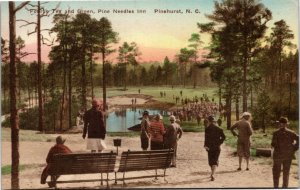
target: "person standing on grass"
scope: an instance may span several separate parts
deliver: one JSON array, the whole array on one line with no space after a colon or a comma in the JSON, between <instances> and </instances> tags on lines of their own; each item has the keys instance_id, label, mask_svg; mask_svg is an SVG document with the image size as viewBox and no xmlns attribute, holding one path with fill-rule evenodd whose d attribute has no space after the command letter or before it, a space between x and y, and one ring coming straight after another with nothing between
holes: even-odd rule
<instances>
[{"instance_id":1,"label":"person standing on grass","mask_svg":"<svg viewBox=\"0 0 300 190\"><path fill-rule=\"evenodd\" d=\"M150 134L151 144L151 150L160 150L164 148L163 145L163 136L165 132L165 129L163 124L161 120L163 119L161 115L159 114L157 114L154 119L154 121L150 123L150 128L149 126L148 133Z\"/></svg>"},{"instance_id":2,"label":"person standing on grass","mask_svg":"<svg viewBox=\"0 0 300 190\"><path fill-rule=\"evenodd\" d=\"M273 155L273 169L272 167L273 178L274 188L278 188L279 186L279 181L281 170L282 167L283 169L283 182L282 187L284 188L288 188L289 176L289 174L290 168L295 151L297 151L299 147L299 136L293 131L287 128L289 123L288 124L288 119L285 117L281 117L278 122L280 128L273 133L272 141L271 145L274 150Z\"/></svg>"},{"instance_id":3,"label":"person standing on grass","mask_svg":"<svg viewBox=\"0 0 300 190\"><path fill-rule=\"evenodd\" d=\"M86 134L88 134L87 143L87 149L92 151L90 152L96 152L97 149L99 153L107 147L104 140L105 138L106 132L106 128L104 122L104 115L100 109L99 111L100 104L96 99L92 99L92 108L85 112L84 117L84 125L83 134L82 136L84 140L86 138Z\"/></svg>"},{"instance_id":4,"label":"person standing on grass","mask_svg":"<svg viewBox=\"0 0 300 190\"><path fill-rule=\"evenodd\" d=\"M238 137L237 142L237 152L239 159L239 166L237 170L239 171L241 170L242 158L244 157L246 160L246 169L248 172L249 168L250 148L250 138L253 133L253 130L250 122L251 114L248 112L244 112L242 115L242 119L234 124L230 129L233 135ZM238 132L237 134L235 130L239 131Z\"/></svg>"},{"instance_id":5,"label":"person standing on grass","mask_svg":"<svg viewBox=\"0 0 300 190\"><path fill-rule=\"evenodd\" d=\"M146 151L148 149L149 145L149 138L148 129L150 125L149 117L149 113L148 111L144 111L143 113L143 117L141 123L141 132L140 136L141 142L141 146L142 150Z\"/></svg>"},{"instance_id":6,"label":"person standing on grass","mask_svg":"<svg viewBox=\"0 0 300 190\"><path fill-rule=\"evenodd\" d=\"M176 167L177 147L177 143L180 138L181 138L183 131L179 124L177 122L176 124L176 119L174 115L171 115L169 119L171 123L171 125L166 128L166 132L164 136L164 148L167 149L172 149L174 150L174 154L171 161L171 167Z\"/></svg>"},{"instance_id":7,"label":"person standing on grass","mask_svg":"<svg viewBox=\"0 0 300 190\"><path fill-rule=\"evenodd\" d=\"M213 116L209 116L207 119L208 121L208 125L206 129L205 127L205 136L204 147L208 153L208 161L209 165L211 168L211 181L213 181L215 180L214 176L216 169L218 165L218 161L221 149L220 147L221 145L224 141L226 137L225 136L223 130L216 125L216 121L214 117Z\"/></svg>"},{"instance_id":8,"label":"person standing on grass","mask_svg":"<svg viewBox=\"0 0 300 190\"><path fill-rule=\"evenodd\" d=\"M63 136L58 136L56 139L56 143L49 151L46 159L47 165L44 169L41 176L41 184L45 184L46 182L46 180L52 167L51 164L53 161L53 156L56 154L68 154L73 152L68 148L68 147L64 145L64 142L67 140L61 137ZM54 187L54 183L53 185L50 181L49 183L49 187Z\"/></svg>"}]
</instances>

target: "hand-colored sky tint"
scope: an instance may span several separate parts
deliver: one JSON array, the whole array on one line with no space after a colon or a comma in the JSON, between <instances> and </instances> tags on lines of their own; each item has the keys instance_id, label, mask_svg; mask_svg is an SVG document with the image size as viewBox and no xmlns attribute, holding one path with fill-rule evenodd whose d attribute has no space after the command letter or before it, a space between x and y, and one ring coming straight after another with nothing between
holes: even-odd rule
<instances>
[{"instance_id":1,"label":"hand-colored sky tint","mask_svg":"<svg viewBox=\"0 0 300 190\"><path fill-rule=\"evenodd\" d=\"M102 17L106 17L111 21L114 31L118 32L120 40L119 46L125 41L130 42L136 42L141 52L140 61L162 61L166 55L172 60L175 54L179 52L180 48L186 47L191 34L198 32L197 26L197 22L204 23L209 21L204 14L210 14L214 9L214 0L159 0L123 1L115 0L113 1L107 0L105 1L94 1L90 2L80 1L70 1L60 2L59 9L63 10L74 9L75 13L80 9L91 10L96 12L90 16L99 20ZM264 5L271 10L273 14L273 18L268 24L269 28L273 27L273 23L283 18L290 27L295 35L294 43L298 45L298 0L260 0ZM29 36L26 34L34 30L34 26L19 28L24 22L17 22L17 35L19 35L25 40L27 52L36 52L36 33ZM8 2L1 2L1 36L8 40ZM36 21L36 16L23 9L17 13L17 19L25 19L29 21ZM155 14L154 9L182 10L183 14L169 13ZM53 26L52 21L52 17L42 19L42 28L50 28ZM50 47L44 46L42 48L43 53L41 58L46 62L50 61L47 57ZM113 9L124 10L134 10L135 14L113 13ZM52 2L44 5L46 9L50 10L56 7L59 2ZM36 55L32 55L25 58L24 61L29 61L36 60ZM207 44L209 41L209 36L201 35L202 40ZM110 10L110 13L98 13L98 9L106 10ZM140 10L146 10L146 13L137 13L138 8ZM186 9L190 9L193 13L185 13ZM115 56L111 56L110 60L114 62ZM197 8L201 13L194 13ZM16 2L17 6L20 3Z\"/></svg>"}]
</instances>

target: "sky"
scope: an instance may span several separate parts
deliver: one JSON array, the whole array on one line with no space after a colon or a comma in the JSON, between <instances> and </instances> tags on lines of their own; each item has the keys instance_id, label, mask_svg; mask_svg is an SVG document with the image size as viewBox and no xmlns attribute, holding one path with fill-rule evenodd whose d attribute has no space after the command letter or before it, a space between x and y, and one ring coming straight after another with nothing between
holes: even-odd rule
<instances>
[{"instance_id":1,"label":"sky","mask_svg":"<svg viewBox=\"0 0 300 190\"><path fill-rule=\"evenodd\" d=\"M119 34L119 42L116 47L120 46L124 42L136 42L141 53L138 61L142 62L157 61L161 62L167 55L172 61L181 48L187 47L189 39L192 33L198 33L197 23L204 23L209 22L205 15L213 13L214 7L214 0L125 0L103 0L101 1L68 1L58 2L52 1L43 5L47 11L52 11L59 4L59 9L63 12L67 10L74 11L74 15L80 11L94 11L90 13L92 18L100 19L102 17L107 17L112 23L113 30ZM298 0L261 0L260 2L272 11L273 19L267 23L269 28L273 27L273 23L279 20L284 19L290 27L295 35L293 42L298 48ZM34 26L19 27L25 23L19 21L17 24L17 36L21 36L25 43L27 52L36 53L36 34L26 35L34 30ZM1 35L4 39L8 39L9 35L8 26L8 2L1 2ZM32 22L36 20L36 15L28 10L24 9L23 9L17 12L16 18L26 20ZM42 18L42 29L50 29L53 25L52 20L52 16ZM42 45L42 60L49 63L48 54L51 49L50 46ZM158 10L181 10L183 13L155 13L156 8ZM209 36L201 34L201 40L205 42L203 46L207 46L209 42ZM23 59L23 61L32 61L37 59L37 55L33 54ZM116 13L112 10L125 11L134 11L134 13ZM44 32L44 36L55 40L55 35L49 36L48 32ZM110 61L115 62L116 54L109 57ZM137 10L143 10L143 13L138 13ZM16 2L17 6L21 2ZM192 12L186 12L187 9ZM27 6L28 9L32 7ZM270 29L267 33L269 35ZM31 3L36 4L36 2Z\"/></svg>"}]
</instances>

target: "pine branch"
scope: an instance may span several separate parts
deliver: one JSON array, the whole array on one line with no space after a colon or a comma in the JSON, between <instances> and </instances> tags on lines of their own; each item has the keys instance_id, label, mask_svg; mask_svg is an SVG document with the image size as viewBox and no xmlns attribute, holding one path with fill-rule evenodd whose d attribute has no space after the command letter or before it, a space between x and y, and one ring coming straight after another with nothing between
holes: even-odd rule
<instances>
[{"instance_id":1,"label":"pine branch","mask_svg":"<svg viewBox=\"0 0 300 190\"><path fill-rule=\"evenodd\" d=\"M54 44L54 40L53 38L51 42L49 39L43 37L45 36L41 35L41 38L43 45L52 46ZM51 43L47 43L44 41L47 41Z\"/></svg>"},{"instance_id":2,"label":"pine branch","mask_svg":"<svg viewBox=\"0 0 300 190\"><path fill-rule=\"evenodd\" d=\"M28 24L21 25L20 28L26 26L33 24L37 25L36 24L38 23L34 22L29 22L25 20L21 19L19 19L15 21L17 21L24 22Z\"/></svg>"},{"instance_id":3,"label":"pine branch","mask_svg":"<svg viewBox=\"0 0 300 190\"><path fill-rule=\"evenodd\" d=\"M37 54L35 53L30 53L24 52L26 53L21 54L20 59L22 59L22 58L31 54Z\"/></svg>"},{"instance_id":4,"label":"pine branch","mask_svg":"<svg viewBox=\"0 0 300 190\"><path fill-rule=\"evenodd\" d=\"M14 9L14 13L15 13L21 9L28 4L29 4L30 1L26 1L26 2L21 3L19 6Z\"/></svg>"},{"instance_id":5,"label":"pine branch","mask_svg":"<svg viewBox=\"0 0 300 190\"><path fill-rule=\"evenodd\" d=\"M29 33L28 31L27 34L28 36L37 32L37 26L36 26L34 31Z\"/></svg>"}]
</instances>

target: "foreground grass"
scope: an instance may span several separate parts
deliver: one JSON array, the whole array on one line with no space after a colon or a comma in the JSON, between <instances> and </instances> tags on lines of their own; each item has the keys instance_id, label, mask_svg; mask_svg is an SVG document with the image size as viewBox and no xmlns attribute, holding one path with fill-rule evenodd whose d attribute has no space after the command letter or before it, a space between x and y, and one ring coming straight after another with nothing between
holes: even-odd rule
<instances>
[{"instance_id":1,"label":"foreground grass","mask_svg":"<svg viewBox=\"0 0 300 190\"><path fill-rule=\"evenodd\" d=\"M35 141L46 142L50 141L55 142L55 137L53 137L48 134L38 134L38 132L37 131L29 130L20 130L19 133L19 141ZM2 141L10 141L11 139L11 129L9 128L3 128L2 126L1 131Z\"/></svg>"},{"instance_id":2,"label":"foreground grass","mask_svg":"<svg viewBox=\"0 0 300 190\"><path fill-rule=\"evenodd\" d=\"M1 169L1 174L3 175L7 175L11 174L11 165L4 165L6 166L2 166ZM40 165L38 164L27 164L25 165L20 165L19 167L19 171L23 171L27 169L33 168L37 168L36 167Z\"/></svg>"}]
</instances>

